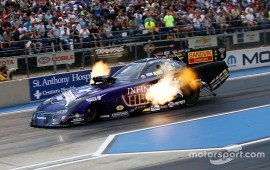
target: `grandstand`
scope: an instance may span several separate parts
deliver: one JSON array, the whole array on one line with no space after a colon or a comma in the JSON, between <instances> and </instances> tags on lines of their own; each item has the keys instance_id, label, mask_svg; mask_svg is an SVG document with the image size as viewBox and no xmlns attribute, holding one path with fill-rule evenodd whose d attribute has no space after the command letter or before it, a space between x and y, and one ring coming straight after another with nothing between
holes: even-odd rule
<instances>
[{"instance_id":1,"label":"grandstand","mask_svg":"<svg viewBox=\"0 0 270 170\"><path fill-rule=\"evenodd\" d=\"M270 28L270 6L268 0L184 0L177 1L159 0L147 0L105 1L77 0L73 1L65 0L2 0L1 5L0 51L0 57L31 55L72 50L81 50L107 47L120 45L130 43L177 39L209 35L226 35L237 32L245 32L257 30L266 30Z\"/></svg>"}]
</instances>

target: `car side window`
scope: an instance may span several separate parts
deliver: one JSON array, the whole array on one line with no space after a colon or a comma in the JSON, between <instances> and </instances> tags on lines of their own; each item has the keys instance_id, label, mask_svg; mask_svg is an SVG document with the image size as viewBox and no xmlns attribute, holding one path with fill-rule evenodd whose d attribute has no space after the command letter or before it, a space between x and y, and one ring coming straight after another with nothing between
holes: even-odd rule
<instances>
[{"instance_id":1,"label":"car side window","mask_svg":"<svg viewBox=\"0 0 270 170\"><path fill-rule=\"evenodd\" d=\"M160 75L164 73L162 69L161 70L162 66L162 62L156 62L154 63L153 63L146 68L144 74L141 75L141 78L145 78L152 77L158 75Z\"/></svg>"}]
</instances>

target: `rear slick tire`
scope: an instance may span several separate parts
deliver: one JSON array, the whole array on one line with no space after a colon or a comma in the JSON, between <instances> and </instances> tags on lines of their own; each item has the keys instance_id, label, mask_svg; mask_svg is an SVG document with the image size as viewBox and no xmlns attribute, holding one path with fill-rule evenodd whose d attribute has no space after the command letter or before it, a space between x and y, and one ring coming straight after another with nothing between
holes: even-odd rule
<instances>
[{"instance_id":1,"label":"rear slick tire","mask_svg":"<svg viewBox=\"0 0 270 170\"><path fill-rule=\"evenodd\" d=\"M201 90L202 89L198 88L194 90L193 90L190 95L189 94L186 98L186 105L189 106L196 104L200 97L200 94Z\"/></svg>"}]
</instances>

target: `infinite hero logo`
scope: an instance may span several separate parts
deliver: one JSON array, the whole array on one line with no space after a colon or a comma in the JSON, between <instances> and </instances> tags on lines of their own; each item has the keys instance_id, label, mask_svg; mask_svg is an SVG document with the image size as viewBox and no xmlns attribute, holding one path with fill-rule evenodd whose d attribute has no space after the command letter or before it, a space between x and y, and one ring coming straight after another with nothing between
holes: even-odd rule
<instances>
[{"instance_id":1,"label":"infinite hero logo","mask_svg":"<svg viewBox=\"0 0 270 170\"><path fill-rule=\"evenodd\" d=\"M128 88L127 93L126 95L122 96L126 105L131 106L135 106L144 105L149 103L145 97L145 95L148 90L151 86L152 85L139 85L141 86L137 86Z\"/></svg>"}]
</instances>

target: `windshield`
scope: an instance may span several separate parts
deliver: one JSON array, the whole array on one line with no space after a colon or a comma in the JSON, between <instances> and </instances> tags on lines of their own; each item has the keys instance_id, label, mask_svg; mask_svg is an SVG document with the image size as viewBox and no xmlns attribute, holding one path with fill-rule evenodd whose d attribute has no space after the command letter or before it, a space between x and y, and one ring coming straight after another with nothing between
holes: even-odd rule
<instances>
[{"instance_id":1,"label":"windshield","mask_svg":"<svg viewBox=\"0 0 270 170\"><path fill-rule=\"evenodd\" d=\"M126 66L125 66L116 72L113 76L113 77L118 79L121 80L127 80L138 79L140 77L141 73L144 68L146 64L147 63L134 63L130 64Z\"/></svg>"}]
</instances>

